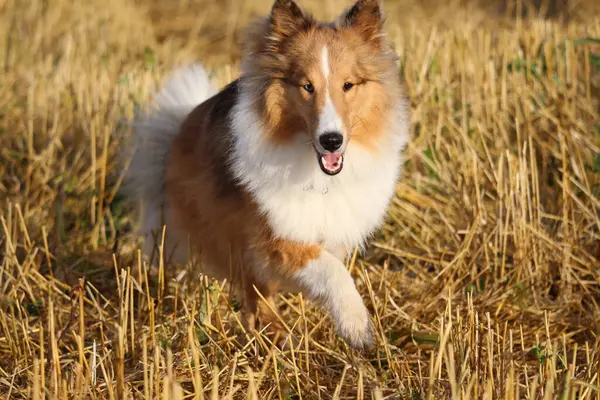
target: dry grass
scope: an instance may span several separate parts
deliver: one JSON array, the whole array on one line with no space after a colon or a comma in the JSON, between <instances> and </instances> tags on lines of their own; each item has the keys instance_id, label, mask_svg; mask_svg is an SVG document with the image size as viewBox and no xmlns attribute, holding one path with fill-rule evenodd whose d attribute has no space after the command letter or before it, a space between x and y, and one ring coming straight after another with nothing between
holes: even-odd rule
<instances>
[{"instance_id":1,"label":"dry grass","mask_svg":"<svg viewBox=\"0 0 600 400\"><path fill-rule=\"evenodd\" d=\"M187 266L163 278L166 265L151 271L138 258L132 209L120 196L117 151L129 133L125 124L171 66L200 57L223 83L236 75L238 28L256 13L268 10L269 2L195 0L174 2L113 0L5 0L0 3L0 174L2 263L0 267L0 396L11 398L248 398L252 399L383 398L589 399L600 397L600 42L600 21L595 0L556 9L568 22L511 20L464 2L438 8L433 0L411 8L412 1L387 0L390 34L402 59L402 72L412 104L412 143L407 152L407 168L387 222L366 255L351 260L350 267L377 325L378 346L365 354L352 353L332 332L329 318L299 296L281 298L283 320L306 347L281 352L262 336L244 332L224 284L200 278ZM347 2L331 0L317 10L319 16L331 16ZM318 1L304 2L316 10Z\"/></svg>"}]
</instances>

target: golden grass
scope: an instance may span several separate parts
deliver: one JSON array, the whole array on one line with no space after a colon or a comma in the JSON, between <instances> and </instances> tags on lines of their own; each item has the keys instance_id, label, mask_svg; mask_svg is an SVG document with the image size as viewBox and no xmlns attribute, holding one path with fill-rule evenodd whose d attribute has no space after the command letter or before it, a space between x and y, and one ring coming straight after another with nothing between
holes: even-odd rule
<instances>
[{"instance_id":1,"label":"golden grass","mask_svg":"<svg viewBox=\"0 0 600 400\"><path fill-rule=\"evenodd\" d=\"M243 332L234 303L222 282L210 282L189 268L152 270L139 260L138 241L130 234L135 221L131 206L120 195L121 170L117 169L117 153L129 134L126 124L171 66L199 58L210 67L221 84L237 75L239 29L252 17L269 9L269 1L250 2L89 0L85 1L0 0L0 174L2 263L0 267L0 396L7 398L231 398L270 399L385 398L585 399L600 398L600 43L600 20L594 0L563 10L569 21L513 20L464 2L443 6L432 0L413 7L409 1L387 0L390 34L402 59L402 73L412 105L412 142L407 152L407 168L385 225L365 256L355 258L349 265L377 325L377 347L362 354L352 352L332 332L330 319L298 295L280 299L283 320L306 347L282 352L261 335ZM304 2L320 16L331 16L349 3L341 0L311 1Z\"/></svg>"}]
</instances>

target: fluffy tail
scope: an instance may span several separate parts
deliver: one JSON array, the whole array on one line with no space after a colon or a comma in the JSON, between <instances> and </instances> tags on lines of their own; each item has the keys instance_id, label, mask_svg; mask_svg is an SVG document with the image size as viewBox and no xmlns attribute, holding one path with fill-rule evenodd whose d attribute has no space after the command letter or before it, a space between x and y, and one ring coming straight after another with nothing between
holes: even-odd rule
<instances>
[{"instance_id":1,"label":"fluffy tail","mask_svg":"<svg viewBox=\"0 0 600 400\"><path fill-rule=\"evenodd\" d=\"M133 123L133 155L125 177L124 188L128 196L139 203L141 207L142 233L147 238L154 231L161 228L166 223L163 219L165 162L173 140L179 132L181 124L192 110L199 104L216 94L217 90L211 83L207 73L201 65L193 64L188 66L175 70L159 92L154 95L154 107L150 110L139 115Z\"/></svg>"}]
</instances>

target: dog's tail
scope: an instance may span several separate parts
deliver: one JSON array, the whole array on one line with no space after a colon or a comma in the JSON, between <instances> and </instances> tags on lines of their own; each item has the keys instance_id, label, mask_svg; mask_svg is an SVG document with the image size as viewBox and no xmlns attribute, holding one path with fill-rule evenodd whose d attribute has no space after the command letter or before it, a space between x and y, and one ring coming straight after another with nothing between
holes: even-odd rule
<instances>
[{"instance_id":1,"label":"dog's tail","mask_svg":"<svg viewBox=\"0 0 600 400\"><path fill-rule=\"evenodd\" d=\"M128 155L131 159L124 181L124 190L126 195L141 206L141 232L148 240L148 235L156 234L157 229L159 236L164 222L164 184L165 162L173 141L179 132L181 125L192 110L201 103L216 94L217 90L211 83L208 75L204 68L196 63L176 70L153 98L154 106L148 111L141 113L133 123L133 148L129 148Z\"/></svg>"}]
</instances>

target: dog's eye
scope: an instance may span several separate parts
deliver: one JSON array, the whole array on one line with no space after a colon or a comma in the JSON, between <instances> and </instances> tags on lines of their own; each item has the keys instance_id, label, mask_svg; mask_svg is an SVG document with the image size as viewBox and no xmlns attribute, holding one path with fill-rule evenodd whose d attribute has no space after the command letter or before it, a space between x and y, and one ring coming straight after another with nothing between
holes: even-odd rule
<instances>
[{"instance_id":1,"label":"dog's eye","mask_svg":"<svg viewBox=\"0 0 600 400\"><path fill-rule=\"evenodd\" d=\"M314 86L310 83L306 83L308 84L303 85L303 89L307 91L307 92L311 94L314 93Z\"/></svg>"},{"instance_id":2,"label":"dog's eye","mask_svg":"<svg viewBox=\"0 0 600 400\"><path fill-rule=\"evenodd\" d=\"M344 91L346 92L353 88L354 86L354 84L349 82L345 82L343 88Z\"/></svg>"}]
</instances>

